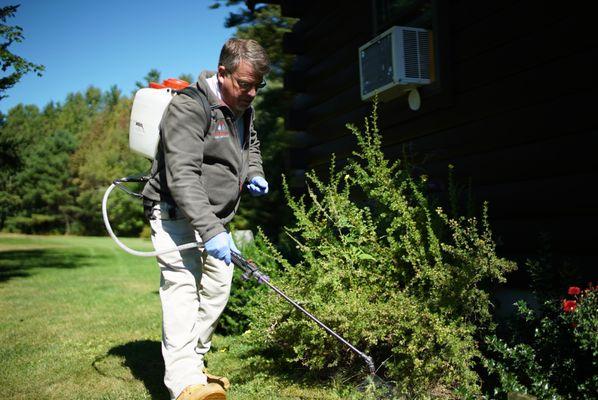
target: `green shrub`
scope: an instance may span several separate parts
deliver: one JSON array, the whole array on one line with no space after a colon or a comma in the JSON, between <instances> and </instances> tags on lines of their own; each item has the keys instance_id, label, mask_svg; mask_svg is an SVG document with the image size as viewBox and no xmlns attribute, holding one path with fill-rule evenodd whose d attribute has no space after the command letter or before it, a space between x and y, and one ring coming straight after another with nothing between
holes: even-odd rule
<instances>
[{"instance_id":1,"label":"green shrub","mask_svg":"<svg viewBox=\"0 0 598 400\"><path fill-rule=\"evenodd\" d=\"M425 179L412 177L408 168L399 162L390 163L382 154L375 103L372 116L366 119L364 133L352 125L348 127L357 138L358 149L346 167L338 171L332 158L329 179L325 182L312 173L307 174L309 199L291 197L285 183L287 201L293 212L295 223L285 230L295 242L299 254L297 263L291 264L270 245L255 261L277 260L281 267L263 266L277 285L352 343L373 357L385 377L395 382L398 389L410 398L460 398L480 394L479 379L474 369L474 359L479 355L474 335L492 328L488 293L481 288L490 281L503 281L505 273L515 268L514 263L498 257L487 220L486 205L480 218L451 216L435 205L426 191ZM286 355L288 361L299 363L317 372L343 371L352 375L364 367L363 362L337 341L282 301L273 301L271 292L260 291L256 302L259 306L250 308L252 320L250 340Z\"/></svg>"},{"instance_id":2,"label":"green shrub","mask_svg":"<svg viewBox=\"0 0 598 400\"><path fill-rule=\"evenodd\" d=\"M150 239L151 237L151 227L147 224L145 224L139 234L139 238L146 239Z\"/></svg>"}]
</instances>

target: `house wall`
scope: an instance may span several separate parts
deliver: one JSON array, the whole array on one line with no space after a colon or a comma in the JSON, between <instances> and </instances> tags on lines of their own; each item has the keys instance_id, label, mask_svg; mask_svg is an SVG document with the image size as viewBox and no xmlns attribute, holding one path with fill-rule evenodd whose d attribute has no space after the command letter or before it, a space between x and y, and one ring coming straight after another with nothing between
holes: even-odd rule
<instances>
[{"instance_id":1,"label":"house wall","mask_svg":"<svg viewBox=\"0 0 598 400\"><path fill-rule=\"evenodd\" d=\"M595 153L598 149L597 104L598 39L590 13L584 6L536 1L483 2L472 0L442 1L434 1L435 13L434 24L438 79L433 85L422 89L422 108L417 111L410 110L405 96L380 105L380 117L385 153L395 158L406 150L442 192L449 164L454 165L456 175L465 181L471 179L475 199L489 201L493 231L501 238L501 253L522 260L540 249L539 234L548 234L553 252L589 269L596 265L593 229L598 221L598 202L591 193L598 177ZM285 50L297 55L293 69L285 78L285 87L294 93L294 103L287 119L287 127L294 132L295 142L292 157L296 169L325 170L332 152L341 160L354 150L355 142L344 125L349 122L360 124L371 106L360 100L357 48L375 36L371 1L319 2L319 7L300 6L294 1L283 1L283 8L301 18L285 41ZM395 24L409 26L410 15Z\"/></svg>"}]
</instances>

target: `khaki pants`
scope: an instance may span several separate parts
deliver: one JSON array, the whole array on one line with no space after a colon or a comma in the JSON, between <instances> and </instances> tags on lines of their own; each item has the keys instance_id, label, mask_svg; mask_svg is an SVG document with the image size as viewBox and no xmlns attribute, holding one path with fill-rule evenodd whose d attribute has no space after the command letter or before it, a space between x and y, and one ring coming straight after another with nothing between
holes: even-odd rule
<instances>
[{"instance_id":1,"label":"khaki pants","mask_svg":"<svg viewBox=\"0 0 598 400\"><path fill-rule=\"evenodd\" d=\"M210 256L201 247L168 253L157 257L161 275L159 292L162 306L162 350L165 366L164 382L170 393L172 399L176 399L185 387L195 384L206 383L206 377L202 372L204 356L211 347L211 338L219 318L225 307L229 297L234 267ZM152 230L151 237L156 250L171 248L194 241L201 242L199 235L184 216L167 210L168 204L161 203L152 207L149 217Z\"/></svg>"}]
</instances>

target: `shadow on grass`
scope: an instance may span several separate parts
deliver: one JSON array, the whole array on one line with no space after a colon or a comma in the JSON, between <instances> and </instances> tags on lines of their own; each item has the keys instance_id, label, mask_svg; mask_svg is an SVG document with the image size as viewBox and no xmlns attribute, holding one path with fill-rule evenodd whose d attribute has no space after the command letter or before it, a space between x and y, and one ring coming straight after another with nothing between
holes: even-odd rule
<instances>
[{"instance_id":1,"label":"shadow on grass","mask_svg":"<svg viewBox=\"0 0 598 400\"><path fill-rule=\"evenodd\" d=\"M88 266L90 261L88 255L78 253L71 250L59 249L29 249L27 250L12 250L0 251L0 283L5 282L16 277L27 277L32 275L31 269L44 268L73 269Z\"/></svg>"},{"instance_id":2,"label":"shadow on grass","mask_svg":"<svg viewBox=\"0 0 598 400\"><path fill-rule=\"evenodd\" d=\"M141 381L148 391L152 399L169 399L169 394L163 383L164 369L161 353L161 345L159 341L143 340L131 342L114 347L105 355L95 360L92 365L101 375L127 381L131 378L122 377L115 373L111 373L101 366L105 360L111 357L116 357L123 360L120 365L128 368L135 379Z\"/></svg>"},{"instance_id":3,"label":"shadow on grass","mask_svg":"<svg viewBox=\"0 0 598 400\"><path fill-rule=\"evenodd\" d=\"M317 387L323 384L329 384L334 372L328 374L316 373L296 363L292 363L286 360L291 354L285 354L284 350L279 348L265 349L260 349L250 346L238 354L238 357L244 361L244 367L235 371L231 377L235 384L245 384L249 383L255 379L257 374L266 377L276 377L278 381L309 387ZM212 351L218 351L213 345Z\"/></svg>"}]
</instances>

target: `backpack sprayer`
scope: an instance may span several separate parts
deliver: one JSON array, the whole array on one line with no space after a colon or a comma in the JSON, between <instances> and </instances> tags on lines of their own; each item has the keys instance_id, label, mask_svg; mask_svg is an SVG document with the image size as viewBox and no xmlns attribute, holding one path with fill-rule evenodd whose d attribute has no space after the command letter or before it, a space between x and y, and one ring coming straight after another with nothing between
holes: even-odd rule
<instances>
[{"instance_id":1,"label":"backpack sprayer","mask_svg":"<svg viewBox=\"0 0 598 400\"><path fill-rule=\"evenodd\" d=\"M182 80L170 78L160 84L152 82L149 88L143 88L137 91L134 98L131 115L129 135L129 146L132 151L151 160L155 158L159 140L159 126L163 114L173 97L189 86L188 82ZM232 251L232 263L243 271L242 277L245 281L254 278L260 284L266 285L298 310L308 317L332 336L364 360L370 372L370 376L367 381L367 385L380 383L381 379L376 376L376 368L371 357L358 349L306 310L271 283L269 276L260 271L256 264L250 260L246 260L238 253ZM105 192L102 202L102 215L107 230L110 236L120 248L132 255L146 257L152 257L176 251L199 247L200 243L192 242L165 250L145 252L133 250L120 241L113 231L111 227L107 211L107 203L112 190L117 187L132 196L142 199L144 195L132 191L125 187L124 183L143 183L148 181L150 177L146 175L138 175L115 179ZM387 392L389 386L385 384Z\"/></svg>"}]
</instances>

